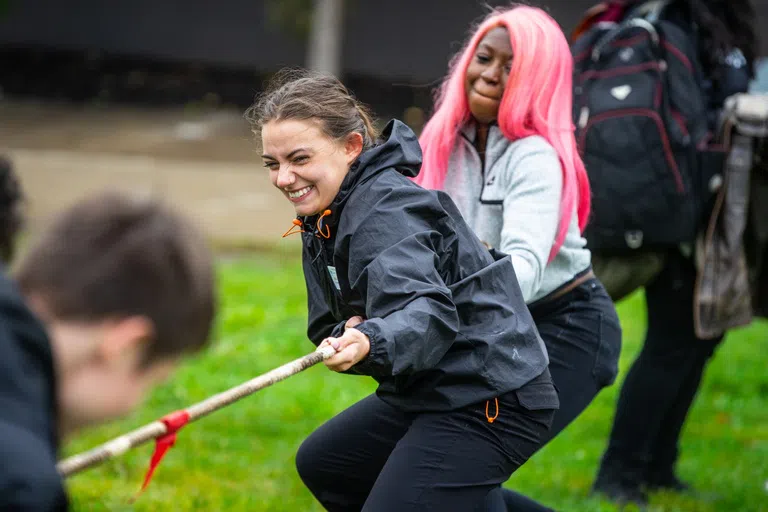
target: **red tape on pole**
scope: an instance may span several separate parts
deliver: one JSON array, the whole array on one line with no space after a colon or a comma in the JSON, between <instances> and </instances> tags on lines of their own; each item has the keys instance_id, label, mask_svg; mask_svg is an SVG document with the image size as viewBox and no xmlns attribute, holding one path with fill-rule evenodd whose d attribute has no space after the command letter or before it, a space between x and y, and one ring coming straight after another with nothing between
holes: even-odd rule
<instances>
[{"instance_id":1,"label":"red tape on pole","mask_svg":"<svg viewBox=\"0 0 768 512\"><path fill-rule=\"evenodd\" d=\"M131 501L135 501L148 486L155 471L168 450L175 444L177 432L187 424L190 418L189 414L185 409L168 414L159 420L166 425L167 431L164 435L156 438L155 449L151 458L149 467L146 474L141 488Z\"/></svg>"}]
</instances>

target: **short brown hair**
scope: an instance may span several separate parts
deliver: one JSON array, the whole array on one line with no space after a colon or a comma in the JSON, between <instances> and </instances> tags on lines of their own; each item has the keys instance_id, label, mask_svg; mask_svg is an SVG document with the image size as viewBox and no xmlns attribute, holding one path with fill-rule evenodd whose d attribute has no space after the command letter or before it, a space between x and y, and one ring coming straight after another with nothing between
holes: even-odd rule
<instances>
[{"instance_id":1,"label":"short brown hair","mask_svg":"<svg viewBox=\"0 0 768 512\"><path fill-rule=\"evenodd\" d=\"M145 316L153 322L155 337L146 350L146 362L193 352L205 346L211 333L217 302L212 255L202 233L186 218L158 200L140 198L117 192L102 192L82 200L65 210L24 257L15 276L22 292L39 298L49 314L59 321L97 322L112 317Z\"/></svg>"},{"instance_id":2,"label":"short brown hair","mask_svg":"<svg viewBox=\"0 0 768 512\"><path fill-rule=\"evenodd\" d=\"M259 134L264 124L274 120L319 120L324 133L330 138L340 140L353 133L359 133L363 138L364 150L372 147L376 142L378 135L370 113L366 106L359 102L341 82L333 76L302 69L286 68L275 74L263 93L258 96L255 103L246 111L245 118L252 124L254 133Z\"/></svg>"}]
</instances>

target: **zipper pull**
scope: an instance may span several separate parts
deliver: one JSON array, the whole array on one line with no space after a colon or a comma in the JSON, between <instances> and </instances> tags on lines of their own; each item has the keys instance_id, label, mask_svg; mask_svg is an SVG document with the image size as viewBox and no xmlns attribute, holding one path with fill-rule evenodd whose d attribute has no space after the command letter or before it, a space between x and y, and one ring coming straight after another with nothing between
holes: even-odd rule
<instances>
[{"instance_id":1,"label":"zipper pull","mask_svg":"<svg viewBox=\"0 0 768 512\"><path fill-rule=\"evenodd\" d=\"M589 109L587 106L583 106L581 109L579 118L578 123L579 128L584 128L587 124L589 117Z\"/></svg>"}]
</instances>

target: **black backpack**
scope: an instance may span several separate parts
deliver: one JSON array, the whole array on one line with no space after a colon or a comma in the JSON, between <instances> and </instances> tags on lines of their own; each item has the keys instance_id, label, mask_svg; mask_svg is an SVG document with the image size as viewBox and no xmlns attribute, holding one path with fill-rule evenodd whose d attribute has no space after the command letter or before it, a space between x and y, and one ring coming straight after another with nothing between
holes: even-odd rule
<instances>
[{"instance_id":1,"label":"black backpack","mask_svg":"<svg viewBox=\"0 0 768 512\"><path fill-rule=\"evenodd\" d=\"M667 2L649 2L632 11L619 23L595 23L573 43L574 67L574 120L579 151L584 160L592 191L592 214L584 234L591 249L603 253L625 253L643 249L661 249L694 240L716 191L725 156L724 149L712 145L701 69L694 38L672 22L660 19Z\"/></svg>"}]
</instances>

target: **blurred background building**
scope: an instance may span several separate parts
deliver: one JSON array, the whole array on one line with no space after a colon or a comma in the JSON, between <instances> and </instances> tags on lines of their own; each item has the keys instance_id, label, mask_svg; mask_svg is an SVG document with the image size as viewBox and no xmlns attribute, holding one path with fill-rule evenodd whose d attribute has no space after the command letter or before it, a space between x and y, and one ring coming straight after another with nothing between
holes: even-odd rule
<instances>
[{"instance_id":1,"label":"blurred background building","mask_svg":"<svg viewBox=\"0 0 768 512\"><path fill-rule=\"evenodd\" d=\"M195 215L216 237L249 242L259 238L275 241L292 215L291 207L270 189L266 173L255 173L259 168L256 147L241 115L272 72L286 66L310 67L339 75L361 100L369 104L382 121L398 116L418 131L429 113L433 89L446 71L449 58L459 50L473 20L481 18L488 7L510 3L496 0L179 0L0 0L0 152L13 156L30 196L30 220L33 227L88 190L105 186L118 186L163 193ZM533 4L546 8L568 33L586 9L597 0L531 0ZM768 0L754 0L758 13L758 26L768 26ZM761 88L768 91L768 65L761 68ZM762 40L763 54L768 54L768 36Z\"/></svg>"},{"instance_id":2,"label":"blurred background building","mask_svg":"<svg viewBox=\"0 0 768 512\"><path fill-rule=\"evenodd\" d=\"M484 14L483 4L494 6L510 3L505 1L447 0L224 0L117 0L106 2L99 0L0 0L0 84L6 95L84 101L101 101L161 105L200 101L247 106L267 75L283 66L310 66L338 74L383 117L401 116L405 108L428 106L432 84L444 74L449 56L459 48L471 21ZM533 2L548 9L567 32L594 0L540 0ZM768 0L756 0L761 26L768 26ZM768 50L768 39L764 39L763 48Z\"/></svg>"}]
</instances>

